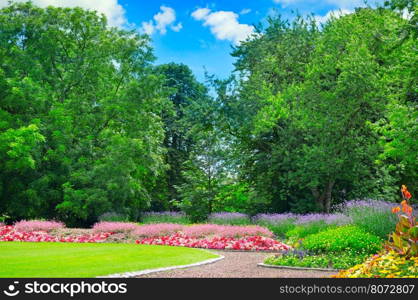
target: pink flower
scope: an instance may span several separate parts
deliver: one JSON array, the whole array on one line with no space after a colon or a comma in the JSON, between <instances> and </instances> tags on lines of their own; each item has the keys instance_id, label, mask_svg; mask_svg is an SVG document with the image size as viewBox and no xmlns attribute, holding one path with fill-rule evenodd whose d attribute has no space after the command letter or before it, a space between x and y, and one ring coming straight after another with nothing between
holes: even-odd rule
<instances>
[{"instance_id":1,"label":"pink flower","mask_svg":"<svg viewBox=\"0 0 418 300\"><path fill-rule=\"evenodd\" d=\"M182 231L185 226L177 224L169 224L161 223L159 224L153 224L138 226L138 227L134 232L135 235L142 237L150 237L165 236L177 233L177 232Z\"/></svg>"},{"instance_id":2,"label":"pink flower","mask_svg":"<svg viewBox=\"0 0 418 300\"><path fill-rule=\"evenodd\" d=\"M175 224L150 224L140 226L135 230L134 234L141 237L145 237L166 236L181 232L185 235L191 237L205 237L210 236L233 237L258 236L272 237L273 233L264 227L258 226L238 226L224 225L206 224L202 224L187 226Z\"/></svg>"},{"instance_id":3,"label":"pink flower","mask_svg":"<svg viewBox=\"0 0 418 300\"><path fill-rule=\"evenodd\" d=\"M33 242L64 242L89 243L104 242L112 233L89 234L73 236L61 237L51 235L45 231L32 231L30 232L18 231L12 226L4 226L0 228L0 241L10 241Z\"/></svg>"},{"instance_id":4,"label":"pink flower","mask_svg":"<svg viewBox=\"0 0 418 300\"><path fill-rule=\"evenodd\" d=\"M41 231L48 232L59 229L65 228L65 226L63 223L54 221L46 221L34 220L28 221L22 220L22 221L15 223L14 226L15 230L23 232L28 232Z\"/></svg>"},{"instance_id":5,"label":"pink flower","mask_svg":"<svg viewBox=\"0 0 418 300\"><path fill-rule=\"evenodd\" d=\"M98 222L100 223L96 223L93 227L93 231L96 232L104 232L123 233L128 233L132 232L138 228L138 225L134 223L116 222Z\"/></svg>"},{"instance_id":6,"label":"pink flower","mask_svg":"<svg viewBox=\"0 0 418 300\"><path fill-rule=\"evenodd\" d=\"M292 247L267 237L257 236L244 237L240 238L212 236L213 237L201 238L188 236L181 233L177 233L173 235L160 237L150 237L137 240L135 244L154 245L159 245L176 246L196 248L215 249L226 249L252 251L277 251L288 250Z\"/></svg>"}]
</instances>

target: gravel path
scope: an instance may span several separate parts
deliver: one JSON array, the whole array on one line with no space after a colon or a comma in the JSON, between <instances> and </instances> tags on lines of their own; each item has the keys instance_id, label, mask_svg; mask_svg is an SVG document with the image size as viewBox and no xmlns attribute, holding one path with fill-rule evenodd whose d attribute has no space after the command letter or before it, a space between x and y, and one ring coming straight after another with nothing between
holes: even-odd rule
<instances>
[{"instance_id":1,"label":"gravel path","mask_svg":"<svg viewBox=\"0 0 418 300\"><path fill-rule=\"evenodd\" d=\"M161 272L140 276L140 278L317 278L328 277L336 273L334 272L312 271L306 271L282 269L263 268L256 265L261 262L271 254L251 252L236 252L214 251L214 253L225 256L224 259L215 263L196 267Z\"/></svg>"}]
</instances>

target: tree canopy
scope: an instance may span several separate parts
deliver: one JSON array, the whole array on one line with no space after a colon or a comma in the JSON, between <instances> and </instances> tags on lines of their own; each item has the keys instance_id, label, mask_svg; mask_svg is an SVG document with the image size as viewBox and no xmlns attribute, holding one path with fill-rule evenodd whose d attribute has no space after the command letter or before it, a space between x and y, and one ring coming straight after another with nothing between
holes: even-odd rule
<instances>
[{"instance_id":1,"label":"tree canopy","mask_svg":"<svg viewBox=\"0 0 418 300\"><path fill-rule=\"evenodd\" d=\"M10 220L33 218L61 219L69 225L86 225L96 221L102 213L115 212L137 221L146 210L184 210L196 221L204 220L209 213L217 211L235 211L248 213L330 211L333 205L349 199L363 198L396 199L397 184L409 184L413 192L418 176L417 54L416 0L392 0L383 7L357 9L354 13L339 17L332 17L324 24L318 24L313 17L296 17L291 21L272 15L265 24L257 27L257 33L234 48L231 54L236 58L234 75L224 81L208 75L206 83L199 83L188 66L176 62L156 66L149 37L132 31L109 27L105 16L79 8L37 7L30 3L11 4L0 10L0 215L7 215Z\"/></svg>"}]
</instances>

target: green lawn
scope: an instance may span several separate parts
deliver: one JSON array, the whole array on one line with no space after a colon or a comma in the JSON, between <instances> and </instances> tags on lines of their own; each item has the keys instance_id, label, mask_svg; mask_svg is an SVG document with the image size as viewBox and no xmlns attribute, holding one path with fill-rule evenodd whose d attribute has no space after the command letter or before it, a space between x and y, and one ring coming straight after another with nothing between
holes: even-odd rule
<instances>
[{"instance_id":1,"label":"green lawn","mask_svg":"<svg viewBox=\"0 0 418 300\"><path fill-rule=\"evenodd\" d=\"M9 242L0 242L0 277L93 277L125 272L189 264L217 257L213 254L203 250L179 247L153 246L130 244L105 244L49 243Z\"/></svg>"}]
</instances>

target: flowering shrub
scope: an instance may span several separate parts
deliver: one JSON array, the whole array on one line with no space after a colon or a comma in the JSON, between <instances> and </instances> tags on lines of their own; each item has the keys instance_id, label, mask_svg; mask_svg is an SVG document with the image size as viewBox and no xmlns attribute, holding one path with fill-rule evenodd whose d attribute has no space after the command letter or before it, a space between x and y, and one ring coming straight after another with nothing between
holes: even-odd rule
<instances>
[{"instance_id":1,"label":"flowering shrub","mask_svg":"<svg viewBox=\"0 0 418 300\"><path fill-rule=\"evenodd\" d=\"M134 231L134 235L140 236L143 237L153 237L169 235L174 234L182 230L183 230L184 226L177 224L150 224L148 225L144 225L138 226L138 228Z\"/></svg>"},{"instance_id":2,"label":"flowering shrub","mask_svg":"<svg viewBox=\"0 0 418 300\"><path fill-rule=\"evenodd\" d=\"M93 227L93 231L96 232L102 232L121 233L128 233L132 232L138 228L138 225L134 223L116 222L98 222L100 223L96 223Z\"/></svg>"},{"instance_id":3,"label":"flowering shrub","mask_svg":"<svg viewBox=\"0 0 418 300\"><path fill-rule=\"evenodd\" d=\"M296 220L297 216L296 214L290 213L284 213L280 214L276 213L274 214L259 214L255 215L252 219L254 223L273 224L278 224L291 220L292 222Z\"/></svg>"},{"instance_id":4,"label":"flowering shrub","mask_svg":"<svg viewBox=\"0 0 418 300\"><path fill-rule=\"evenodd\" d=\"M180 232L190 237L205 237L210 236L233 237L256 236L272 237L274 235L268 229L258 226L235 226L227 225L205 224L200 224L188 226L185 226L177 224L151 224L147 225L143 225L138 227L134 234L143 237L149 237L168 236Z\"/></svg>"},{"instance_id":5,"label":"flowering shrub","mask_svg":"<svg viewBox=\"0 0 418 300\"><path fill-rule=\"evenodd\" d=\"M338 213L334 214L330 214L310 213L312 214L298 215L296 220L295 223L297 225L305 225L315 223L323 223L327 225L346 225L350 223L351 219L345 215Z\"/></svg>"},{"instance_id":6,"label":"flowering shrub","mask_svg":"<svg viewBox=\"0 0 418 300\"><path fill-rule=\"evenodd\" d=\"M162 223L183 224L188 224L191 222L190 221L184 212L176 212L166 211L164 212L147 212L142 215L141 219L142 223L147 224Z\"/></svg>"},{"instance_id":7,"label":"flowering shrub","mask_svg":"<svg viewBox=\"0 0 418 300\"><path fill-rule=\"evenodd\" d=\"M390 241L385 245L387 249L395 251L402 255L409 257L418 256L418 225L416 219L413 214L413 209L408 202L412 196L407 189L407 188L404 184L402 187L402 195L404 199L401 203L402 208L400 207L394 207L392 210L393 213L398 214L399 221L394 232L390 236Z\"/></svg>"},{"instance_id":8,"label":"flowering shrub","mask_svg":"<svg viewBox=\"0 0 418 300\"><path fill-rule=\"evenodd\" d=\"M245 251L278 251L289 250L290 247L282 243L266 237L258 236L251 236L239 238L223 237L216 236L205 238L198 238L185 235L186 234L178 233L177 234L168 236L146 238L135 241L137 244L150 245L158 245L175 246L195 248L214 249L244 250Z\"/></svg>"},{"instance_id":9,"label":"flowering shrub","mask_svg":"<svg viewBox=\"0 0 418 300\"><path fill-rule=\"evenodd\" d=\"M213 213L209 215L208 219L208 223L212 224L227 225L247 225L251 223L249 216L245 214L241 213L221 212L217 212L219 213Z\"/></svg>"},{"instance_id":10,"label":"flowering shrub","mask_svg":"<svg viewBox=\"0 0 418 300\"><path fill-rule=\"evenodd\" d=\"M367 199L369 200L357 200L349 201L340 206L341 211L352 219L352 224L357 226L384 239L386 239L388 235L393 229L397 221L397 217L391 214L391 209L397 205L395 203L373 200Z\"/></svg>"},{"instance_id":11,"label":"flowering shrub","mask_svg":"<svg viewBox=\"0 0 418 300\"><path fill-rule=\"evenodd\" d=\"M253 217L252 221L256 224L266 227L274 233L278 237L285 237L286 233L287 232L295 227L294 223L297 217L297 216L291 213L287 213L283 214L259 214Z\"/></svg>"},{"instance_id":12,"label":"flowering shrub","mask_svg":"<svg viewBox=\"0 0 418 300\"><path fill-rule=\"evenodd\" d=\"M182 231L185 235L193 237L204 237L214 235L214 236L229 237L234 237L257 236L272 237L273 233L267 229L263 227L255 225L247 226L218 225L214 224L204 224L200 225L185 226Z\"/></svg>"},{"instance_id":13,"label":"flowering shrub","mask_svg":"<svg viewBox=\"0 0 418 300\"><path fill-rule=\"evenodd\" d=\"M363 263L355 266L347 270L341 271L336 275L331 276L335 278L418 278L418 257L413 257L409 258L394 251L386 251L371 257Z\"/></svg>"},{"instance_id":14,"label":"flowering shrub","mask_svg":"<svg viewBox=\"0 0 418 300\"><path fill-rule=\"evenodd\" d=\"M341 213L329 214L324 214L314 213L301 215L290 213L284 213L282 214L259 214L253 217L253 222L266 227L273 231L275 235L279 237L298 238L306 237L307 235L317 233L331 227L339 226L348 224L351 222L351 218Z\"/></svg>"},{"instance_id":15,"label":"flowering shrub","mask_svg":"<svg viewBox=\"0 0 418 300\"><path fill-rule=\"evenodd\" d=\"M65 226L63 223L54 221L45 221L35 220L27 221L23 220L14 224L14 229L17 231L24 232L28 232L41 231L48 232L59 229L63 229Z\"/></svg>"},{"instance_id":16,"label":"flowering shrub","mask_svg":"<svg viewBox=\"0 0 418 300\"><path fill-rule=\"evenodd\" d=\"M91 243L104 242L112 233L89 234L61 237L51 235L45 231L36 231L26 232L18 231L12 226L4 226L0 228L0 242L17 242L15 241L24 242L59 242L82 243Z\"/></svg>"},{"instance_id":17,"label":"flowering shrub","mask_svg":"<svg viewBox=\"0 0 418 300\"><path fill-rule=\"evenodd\" d=\"M399 220L394 232L390 235L390 239L385 245L386 250L370 258L363 263L341 272L333 277L340 278L418 278L418 226L415 218L413 214L413 209L408 202L412 196L404 184L401 189L403 200L401 203L401 207L397 206L391 206L391 212L398 216Z\"/></svg>"},{"instance_id":18,"label":"flowering shrub","mask_svg":"<svg viewBox=\"0 0 418 300\"><path fill-rule=\"evenodd\" d=\"M331 214L327 214L311 213L313 214L297 215L295 222L295 227L286 232L286 237L291 238L298 238L296 239L304 238L309 235L315 234L328 229L343 225L349 224L351 220L349 217L340 213Z\"/></svg>"}]
</instances>

